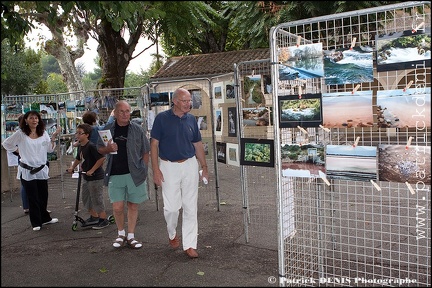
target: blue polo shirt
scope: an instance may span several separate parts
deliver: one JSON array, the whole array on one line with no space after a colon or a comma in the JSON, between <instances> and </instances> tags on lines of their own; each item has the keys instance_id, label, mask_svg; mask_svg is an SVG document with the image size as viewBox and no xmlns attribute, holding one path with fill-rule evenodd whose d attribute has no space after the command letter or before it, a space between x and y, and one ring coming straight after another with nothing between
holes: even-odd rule
<instances>
[{"instance_id":1,"label":"blue polo shirt","mask_svg":"<svg viewBox=\"0 0 432 288\"><path fill-rule=\"evenodd\" d=\"M173 113L172 109L171 109L158 113L155 117L150 136L159 141L159 157L171 161L176 161L193 157L195 154L195 148L192 144L202 140L201 134L199 130L195 116L188 114L184 115L180 118Z\"/></svg>"}]
</instances>

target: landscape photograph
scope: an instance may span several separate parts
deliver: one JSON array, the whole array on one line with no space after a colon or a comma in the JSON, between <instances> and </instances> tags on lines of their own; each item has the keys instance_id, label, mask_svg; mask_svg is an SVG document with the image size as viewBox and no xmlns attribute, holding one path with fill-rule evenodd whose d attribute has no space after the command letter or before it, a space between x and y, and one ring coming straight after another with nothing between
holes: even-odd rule
<instances>
[{"instance_id":1,"label":"landscape photograph","mask_svg":"<svg viewBox=\"0 0 432 288\"><path fill-rule=\"evenodd\" d=\"M403 183L407 182L413 184L421 182L427 185L431 185L431 146L420 146L412 145L408 147L405 145L395 145L381 144L379 147L379 181L398 182Z\"/></svg>"},{"instance_id":2,"label":"landscape photograph","mask_svg":"<svg viewBox=\"0 0 432 288\"><path fill-rule=\"evenodd\" d=\"M327 177L331 179L361 181L377 180L378 169L377 162L377 147L371 146L362 146L342 145L326 145L326 157L325 164Z\"/></svg>"},{"instance_id":3,"label":"landscape photograph","mask_svg":"<svg viewBox=\"0 0 432 288\"><path fill-rule=\"evenodd\" d=\"M403 89L378 91L377 94L377 103L378 125L381 128L412 128L431 127L431 87L423 87L421 88L411 88L404 91Z\"/></svg>"},{"instance_id":4,"label":"landscape photograph","mask_svg":"<svg viewBox=\"0 0 432 288\"><path fill-rule=\"evenodd\" d=\"M345 128L368 127L373 127L373 121L372 96L372 91L356 91L354 95L350 92L326 93L322 93L323 117L323 126L327 128Z\"/></svg>"}]
</instances>

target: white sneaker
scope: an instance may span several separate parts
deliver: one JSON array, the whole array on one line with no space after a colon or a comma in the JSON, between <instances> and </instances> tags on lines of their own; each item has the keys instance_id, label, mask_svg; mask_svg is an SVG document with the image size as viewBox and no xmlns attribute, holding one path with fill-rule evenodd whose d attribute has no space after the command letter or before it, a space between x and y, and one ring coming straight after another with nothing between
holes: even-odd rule
<instances>
[{"instance_id":1,"label":"white sneaker","mask_svg":"<svg viewBox=\"0 0 432 288\"><path fill-rule=\"evenodd\" d=\"M35 226L37 227L33 227L33 231L38 231L42 228L39 226Z\"/></svg>"},{"instance_id":2,"label":"white sneaker","mask_svg":"<svg viewBox=\"0 0 432 288\"><path fill-rule=\"evenodd\" d=\"M58 218L52 218L51 220L42 224L42 225L51 224L57 223L59 221Z\"/></svg>"}]
</instances>

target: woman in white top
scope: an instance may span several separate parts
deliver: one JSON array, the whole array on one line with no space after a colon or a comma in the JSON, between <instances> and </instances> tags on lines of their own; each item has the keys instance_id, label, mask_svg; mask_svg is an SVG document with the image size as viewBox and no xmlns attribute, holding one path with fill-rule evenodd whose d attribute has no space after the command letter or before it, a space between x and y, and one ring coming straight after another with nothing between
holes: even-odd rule
<instances>
[{"instance_id":1,"label":"woman in white top","mask_svg":"<svg viewBox=\"0 0 432 288\"><path fill-rule=\"evenodd\" d=\"M61 132L61 127L57 127L57 130L53 134L52 140L45 129L45 125L40 115L37 111L30 111L25 113L19 124L20 129L3 141L3 147L8 151L12 152L17 151L21 157L18 169L22 185L26 191L29 202L29 211L30 221L34 231L39 231L44 224L58 223L58 218L51 218L50 214L47 210L48 196L48 188L49 168L47 165L47 152L54 152L55 144L55 138Z\"/></svg>"}]
</instances>

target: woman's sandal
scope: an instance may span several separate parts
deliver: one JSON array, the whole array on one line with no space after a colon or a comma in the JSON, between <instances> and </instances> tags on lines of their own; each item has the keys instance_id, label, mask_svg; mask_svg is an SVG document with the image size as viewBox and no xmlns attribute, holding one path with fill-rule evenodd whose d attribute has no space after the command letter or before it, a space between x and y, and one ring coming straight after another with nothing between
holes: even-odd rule
<instances>
[{"instance_id":1,"label":"woman's sandal","mask_svg":"<svg viewBox=\"0 0 432 288\"><path fill-rule=\"evenodd\" d=\"M113 242L113 246L116 248L119 248L125 245L126 241L126 236L117 235L119 236L116 238L114 244Z\"/></svg>"},{"instance_id":2,"label":"woman's sandal","mask_svg":"<svg viewBox=\"0 0 432 288\"><path fill-rule=\"evenodd\" d=\"M142 242L140 242L134 238L130 238L132 239L127 240L128 245L132 248L134 249L138 249L142 247Z\"/></svg>"}]
</instances>

